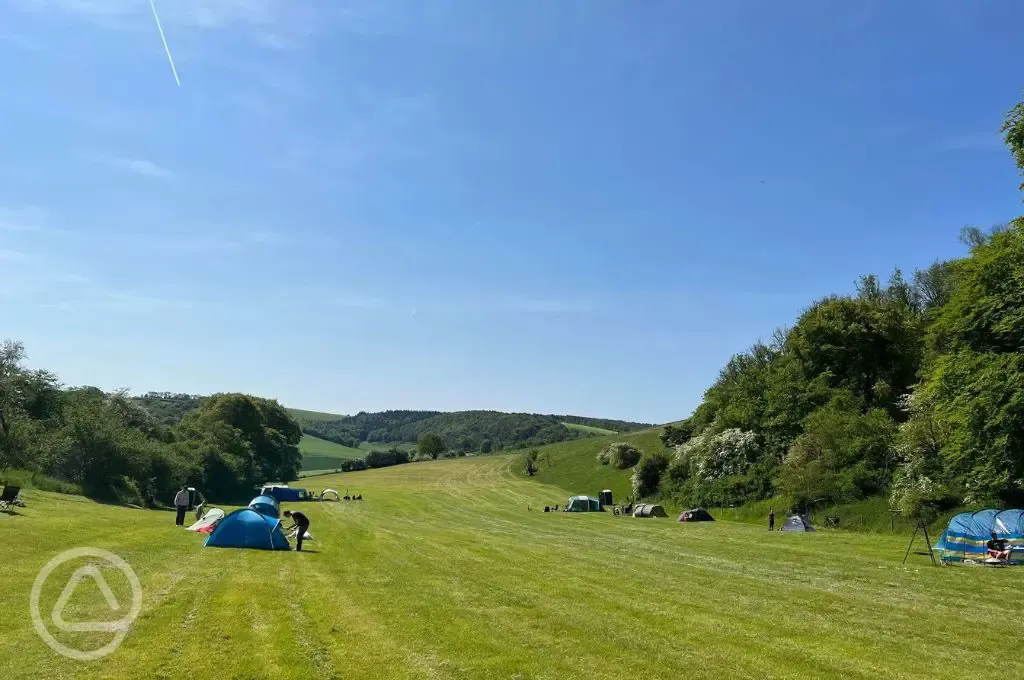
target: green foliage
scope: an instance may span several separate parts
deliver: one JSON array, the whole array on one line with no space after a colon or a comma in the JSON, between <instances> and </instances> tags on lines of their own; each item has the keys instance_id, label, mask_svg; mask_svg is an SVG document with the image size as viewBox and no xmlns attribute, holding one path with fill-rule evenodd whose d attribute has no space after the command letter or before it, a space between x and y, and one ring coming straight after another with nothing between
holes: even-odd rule
<instances>
[{"instance_id":1,"label":"green foliage","mask_svg":"<svg viewBox=\"0 0 1024 680\"><path fill-rule=\"evenodd\" d=\"M639 462L643 454L643 452L629 442L614 442L605 447L598 456L598 460L603 464L610 464L617 469L623 470L631 468Z\"/></svg>"},{"instance_id":2,"label":"green foliage","mask_svg":"<svg viewBox=\"0 0 1024 680\"><path fill-rule=\"evenodd\" d=\"M1024 101L1018 103L1008 112L1001 130L1004 134L1004 139L1011 152L1018 167L1024 174ZM1024 190L1024 183L1020 187Z\"/></svg>"},{"instance_id":3,"label":"green foliage","mask_svg":"<svg viewBox=\"0 0 1024 680\"><path fill-rule=\"evenodd\" d=\"M295 480L301 460L297 446L301 433L297 424L277 402L243 395L218 395L200 400L180 395L151 395L135 399L122 392L106 393L94 387L62 388L54 376L44 371L30 371L23 366L25 352L19 342L7 341L0 345L0 468L21 467L38 479L51 478L96 498L135 503L159 499L168 502L177 487L186 482L199 485L211 499L229 499L268 479ZM151 408L165 412L155 417Z\"/></svg>"},{"instance_id":4,"label":"green foliage","mask_svg":"<svg viewBox=\"0 0 1024 680\"><path fill-rule=\"evenodd\" d=\"M882 409L872 409L865 413L856 408L856 400L853 396L839 397L831 404L808 417L803 433L794 442L783 463L778 484L780 489L795 499L798 505L819 501L838 502L858 499L885 491L895 462L892 445L896 427L894 421Z\"/></svg>"},{"instance_id":5,"label":"green foliage","mask_svg":"<svg viewBox=\"0 0 1024 680\"><path fill-rule=\"evenodd\" d=\"M417 445L418 451L421 456L432 459L436 459L445 452L446 448L445 443L441 436L435 433L429 432L420 436Z\"/></svg>"},{"instance_id":6,"label":"green foliage","mask_svg":"<svg viewBox=\"0 0 1024 680\"><path fill-rule=\"evenodd\" d=\"M632 490L634 498L641 499L657 493L662 473L668 468L670 460L667 454L661 451L645 454L636 465L632 477Z\"/></svg>"},{"instance_id":7,"label":"green foliage","mask_svg":"<svg viewBox=\"0 0 1024 680\"><path fill-rule=\"evenodd\" d=\"M660 438L663 444L667 448L674 448L682 445L686 443L693 437L694 429L692 425L687 421L683 421L679 423L666 425L663 429Z\"/></svg>"},{"instance_id":8,"label":"green foliage","mask_svg":"<svg viewBox=\"0 0 1024 680\"><path fill-rule=\"evenodd\" d=\"M528 476L534 476L538 469L537 461L538 459L538 450L530 450L525 456L525 470Z\"/></svg>"}]
</instances>

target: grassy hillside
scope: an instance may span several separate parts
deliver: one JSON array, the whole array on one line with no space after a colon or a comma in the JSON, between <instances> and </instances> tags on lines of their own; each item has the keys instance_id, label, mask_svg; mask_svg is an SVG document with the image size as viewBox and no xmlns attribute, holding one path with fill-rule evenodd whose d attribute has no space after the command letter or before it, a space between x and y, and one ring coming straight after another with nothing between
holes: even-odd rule
<instances>
[{"instance_id":1,"label":"grassy hillside","mask_svg":"<svg viewBox=\"0 0 1024 680\"><path fill-rule=\"evenodd\" d=\"M343 419L346 415L292 408L285 409L297 420L301 423L305 420L328 420Z\"/></svg>"},{"instance_id":2,"label":"grassy hillside","mask_svg":"<svg viewBox=\"0 0 1024 680\"><path fill-rule=\"evenodd\" d=\"M901 570L905 538L852 533L780 534L729 522L685 526L672 521L538 512L537 507L560 498L563 490L512 476L515 455L442 461L318 478L316 484L363 493L364 502L285 504L310 516L314 538L307 553L203 548L203 537L173 527L173 514L97 504L78 497L31 491L17 516L0 514L0 535L19 548L5 554L0 610L13 613L0 636L0 676L35 678L273 678L461 679L604 680L614 678L952 678L967 668L980 677L1007 678L1006 631L1024 605L1024 572L1011 569L935 569L917 555ZM37 635L26 611L28 594L42 565L62 551L83 545L110 550L129 562L142 583L142 611L118 651L100 660L83 663L54 654ZM84 581L70 602L66 618L79 622L114 618L98 590ZM69 576L83 563L72 561L57 569L41 589L40 605L45 623ZM60 641L95 649L110 640L110 633L65 633L48 626ZM120 603L130 602L126 580L112 568L104 576Z\"/></svg>"},{"instance_id":3,"label":"grassy hillside","mask_svg":"<svg viewBox=\"0 0 1024 680\"><path fill-rule=\"evenodd\" d=\"M597 436L614 434L618 431L615 430L588 425L566 422L562 422L563 425L571 430L574 430Z\"/></svg>"},{"instance_id":4,"label":"grassy hillside","mask_svg":"<svg viewBox=\"0 0 1024 680\"><path fill-rule=\"evenodd\" d=\"M317 470L335 470L339 468L342 460L350 460L360 458L365 455L365 451L344 446L307 435L303 435L299 448L303 458L302 470L306 471Z\"/></svg>"},{"instance_id":5,"label":"grassy hillside","mask_svg":"<svg viewBox=\"0 0 1024 680\"><path fill-rule=\"evenodd\" d=\"M539 448L538 472L532 479L538 482L556 486L574 494L597 495L601 489L612 489L616 502L626 499L630 492L631 470L619 470L607 465L601 465L596 458L597 453L610 443L620 441L629 442L646 452L662 450L663 446L659 438L661 429L651 429L630 433L580 439ZM512 467L516 474L526 476L519 464Z\"/></svg>"}]
</instances>

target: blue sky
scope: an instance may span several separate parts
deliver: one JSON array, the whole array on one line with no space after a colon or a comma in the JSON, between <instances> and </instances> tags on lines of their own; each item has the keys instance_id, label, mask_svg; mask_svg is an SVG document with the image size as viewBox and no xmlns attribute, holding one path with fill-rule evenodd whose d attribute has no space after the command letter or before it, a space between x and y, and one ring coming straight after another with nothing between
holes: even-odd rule
<instances>
[{"instance_id":1,"label":"blue sky","mask_svg":"<svg viewBox=\"0 0 1024 680\"><path fill-rule=\"evenodd\" d=\"M997 133L1003 113L1022 95L1019 43L1024 7L997 1L647 0L156 0L182 82L176 87L147 0L11 0L0 7L0 334L25 341L32 365L54 369L67 384L194 392L245 391L278 398L287 405L343 412L392 408L482 408L569 413L660 422L686 417L729 356L791 321L815 297L850 290L859 274L914 268L963 252L956 235L965 223L988 227L1022 213L1016 170Z\"/></svg>"}]
</instances>

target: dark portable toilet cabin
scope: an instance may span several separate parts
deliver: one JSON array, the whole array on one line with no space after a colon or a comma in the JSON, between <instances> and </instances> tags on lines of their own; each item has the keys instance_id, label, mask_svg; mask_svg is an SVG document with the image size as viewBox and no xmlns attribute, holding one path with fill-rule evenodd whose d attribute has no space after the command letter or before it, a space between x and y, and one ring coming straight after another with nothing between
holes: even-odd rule
<instances>
[{"instance_id":1,"label":"dark portable toilet cabin","mask_svg":"<svg viewBox=\"0 0 1024 680\"><path fill-rule=\"evenodd\" d=\"M680 514L677 521L682 522L690 522L713 521L715 520L704 508L696 508L690 510L684 511Z\"/></svg>"},{"instance_id":2,"label":"dark portable toilet cabin","mask_svg":"<svg viewBox=\"0 0 1024 680\"><path fill-rule=\"evenodd\" d=\"M668 517L667 513L661 505L651 504L642 504L635 507L633 514L633 517Z\"/></svg>"},{"instance_id":3,"label":"dark portable toilet cabin","mask_svg":"<svg viewBox=\"0 0 1024 680\"><path fill-rule=\"evenodd\" d=\"M613 495L611 490L606 489L599 492L599 500L603 506L613 506Z\"/></svg>"},{"instance_id":4,"label":"dark portable toilet cabin","mask_svg":"<svg viewBox=\"0 0 1024 680\"><path fill-rule=\"evenodd\" d=\"M814 532L815 528L810 523L805 516L798 515L791 515L785 522L779 531L806 532Z\"/></svg>"}]
</instances>

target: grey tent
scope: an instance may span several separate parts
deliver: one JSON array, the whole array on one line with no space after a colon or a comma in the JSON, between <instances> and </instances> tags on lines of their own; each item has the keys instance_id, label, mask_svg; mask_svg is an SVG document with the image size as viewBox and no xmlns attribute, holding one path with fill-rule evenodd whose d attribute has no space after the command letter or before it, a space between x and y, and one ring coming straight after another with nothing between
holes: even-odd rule
<instances>
[{"instance_id":1,"label":"grey tent","mask_svg":"<svg viewBox=\"0 0 1024 680\"><path fill-rule=\"evenodd\" d=\"M714 519L709 512L702 508L696 508L690 510L684 511L680 514L677 521L682 522L714 521Z\"/></svg>"},{"instance_id":2,"label":"grey tent","mask_svg":"<svg viewBox=\"0 0 1024 680\"><path fill-rule=\"evenodd\" d=\"M810 523L805 516L798 515L791 515L785 522L779 531L806 532L814 532L815 528Z\"/></svg>"},{"instance_id":3,"label":"grey tent","mask_svg":"<svg viewBox=\"0 0 1024 680\"><path fill-rule=\"evenodd\" d=\"M633 517L668 517L667 513L661 505L651 504L642 504L636 506L633 513Z\"/></svg>"}]
</instances>

